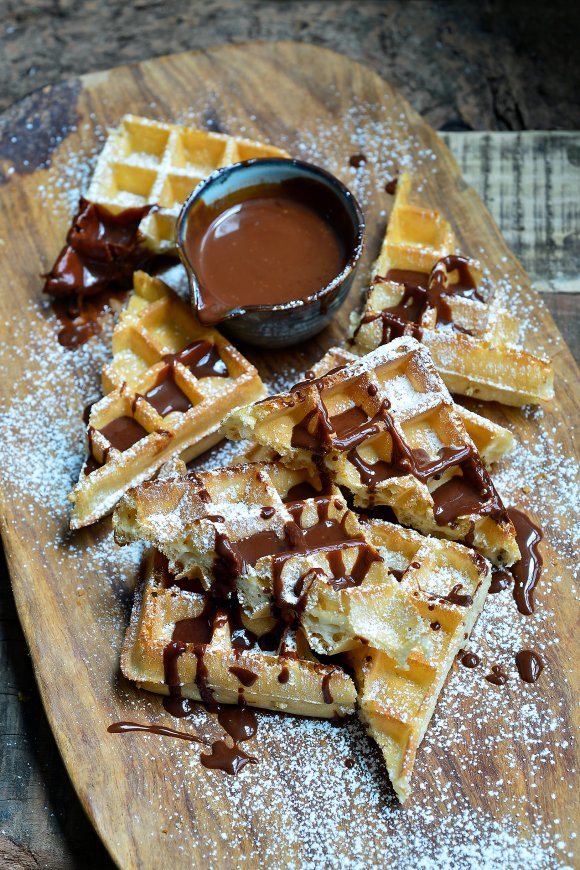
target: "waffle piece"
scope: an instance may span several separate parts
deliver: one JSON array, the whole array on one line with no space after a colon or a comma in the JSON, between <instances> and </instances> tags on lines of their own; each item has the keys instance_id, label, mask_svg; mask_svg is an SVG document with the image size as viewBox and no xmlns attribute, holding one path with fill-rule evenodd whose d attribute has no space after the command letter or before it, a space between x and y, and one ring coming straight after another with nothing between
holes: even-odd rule
<instances>
[{"instance_id":1,"label":"waffle piece","mask_svg":"<svg viewBox=\"0 0 580 870\"><path fill-rule=\"evenodd\" d=\"M390 779L401 802L408 797L416 754L434 710L435 705L455 657L464 644L483 607L491 579L490 566L477 554L457 544L424 537L414 532L381 521L370 521L364 529L392 571L399 575L401 592L413 598L419 609L430 622L433 645L428 657L417 649L412 652L404 670L384 651L362 647L347 653L346 658L353 670L358 690L359 715L382 751Z\"/></svg>"},{"instance_id":2,"label":"waffle piece","mask_svg":"<svg viewBox=\"0 0 580 870\"><path fill-rule=\"evenodd\" d=\"M232 439L247 439L272 448L286 465L329 474L334 482L349 489L357 506L389 505L399 521L423 532L469 542L496 564L512 565L519 558L514 529L489 476L446 389L434 367L427 349L411 337L402 337L382 347L362 359L315 380L298 383L289 393L265 399L247 408L239 408L224 421L223 432Z\"/></svg>"},{"instance_id":3,"label":"waffle piece","mask_svg":"<svg viewBox=\"0 0 580 870\"><path fill-rule=\"evenodd\" d=\"M401 596L397 581L390 577L377 551L370 546L354 513L348 509L338 489L330 487L319 493L320 478L310 478L304 470L293 471L278 464L258 463L220 469L211 472L161 478L131 490L120 503L114 516L115 538L120 543L143 539L156 546L169 560L169 566L179 579L190 578L223 599L236 592L247 616L257 619L280 615L289 623L300 622L312 649L319 654L334 654L358 646L362 639L386 651L403 666L411 649L429 643L429 626L413 604Z\"/></svg>"},{"instance_id":4,"label":"waffle piece","mask_svg":"<svg viewBox=\"0 0 580 870\"><path fill-rule=\"evenodd\" d=\"M152 120L127 114L121 120L119 128L111 131L99 158L86 198L115 211L137 206L156 205L158 209L141 222L140 229L149 248L156 252L171 251L175 246L175 226L182 204L197 184L217 169L252 158L289 157L286 152L272 146L242 138Z\"/></svg>"},{"instance_id":5,"label":"waffle piece","mask_svg":"<svg viewBox=\"0 0 580 870\"><path fill-rule=\"evenodd\" d=\"M134 289L113 334L113 361L103 369L102 384L105 397L92 406L88 422L89 457L81 472L79 482L70 497L73 504L71 527L77 528L90 524L109 512L128 488L152 476L166 460L175 454L190 460L220 440L219 426L225 414L237 406L264 395L264 388L256 371L233 346L214 330L200 327L187 305L171 290L159 280L138 271L134 277Z\"/></svg>"},{"instance_id":6,"label":"waffle piece","mask_svg":"<svg viewBox=\"0 0 580 870\"><path fill-rule=\"evenodd\" d=\"M511 453L515 445L515 439L509 430L467 409L456 403L455 410L462 420L468 434L485 464L489 466ZM330 349L321 360L312 367L311 372L315 379L337 367L357 362L357 356L344 349L335 347ZM258 445L252 445L246 461L255 461L274 458L259 450L264 451L268 448L262 448Z\"/></svg>"},{"instance_id":7,"label":"waffle piece","mask_svg":"<svg viewBox=\"0 0 580 870\"><path fill-rule=\"evenodd\" d=\"M373 268L373 281L362 316L354 324L353 347L361 356L402 334L412 335L428 346L436 366L448 388L455 393L516 406L548 400L553 397L553 370L548 360L538 358L513 345L518 336L519 322L515 316L493 303L493 291L482 282L480 267L476 262L457 255L457 243L449 225L438 213L409 204L410 176L405 174L400 177L391 215L379 257Z\"/></svg>"},{"instance_id":8,"label":"waffle piece","mask_svg":"<svg viewBox=\"0 0 580 870\"><path fill-rule=\"evenodd\" d=\"M272 620L248 620L233 601L228 607L217 605L209 595L177 580L168 572L166 560L151 551L143 585L137 592L121 656L121 669L126 678L137 683L140 688L170 696L177 701L183 698L232 704L243 702L252 706L295 714L322 717L344 716L354 711L356 692L352 679L337 665L322 665L311 653L301 631L278 625Z\"/></svg>"}]
</instances>

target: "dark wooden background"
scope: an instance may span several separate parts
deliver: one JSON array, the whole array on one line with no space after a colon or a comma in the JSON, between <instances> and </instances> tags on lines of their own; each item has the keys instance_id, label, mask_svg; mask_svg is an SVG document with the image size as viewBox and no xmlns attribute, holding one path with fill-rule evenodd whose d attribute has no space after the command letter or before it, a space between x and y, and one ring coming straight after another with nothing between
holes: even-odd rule
<instances>
[{"instance_id":1,"label":"dark wooden background","mask_svg":"<svg viewBox=\"0 0 580 870\"><path fill-rule=\"evenodd\" d=\"M327 46L368 64L398 88L435 128L444 131L580 130L580 67L576 45L580 24L579 2L531 3L527 0L464 2L433 0L360 0L351 3L346 0L253 0L244 3L233 0L132 0L0 0L0 108L9 122L11 104L33 90L69 75L98 70L171 52L202 48L221 42L238 42L253 39L294 39ZM33 868L107 868L111 863L78 803L59 756L42 709L9 588L5 564L0 565L0 660L3 702L0 708L0 867ZM577 295L556 293L544 296L570 344L577 344ZM576 247L571 253L580 265Z\"/></svg>"}]
</instances>

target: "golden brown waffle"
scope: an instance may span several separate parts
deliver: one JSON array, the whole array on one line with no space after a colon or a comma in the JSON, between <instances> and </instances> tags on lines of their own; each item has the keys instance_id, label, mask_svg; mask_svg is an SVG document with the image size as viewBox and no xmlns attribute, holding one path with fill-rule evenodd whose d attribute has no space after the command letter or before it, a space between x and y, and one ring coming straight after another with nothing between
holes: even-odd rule
<instances>
[{"instance_id":1,"label":"golden brown waffle","mask_svg":"<svg viewBox=\"0 0 580 870\"><path fill-rule=\"evenodd\" d=\"M402 334L413 335L428 346L438 370L449 389L455 393L516 406L552 399L553 395L553 372L549 361L534 356L515 346L520 324L515 316L493 303L493 289L484 286L479 265L474 261L458 256L456 239L448 223L436 212L409 203L410 175L404 174L399 178L395 199L380 254L373 268L373 281L361 318L355 318L353 347L361 356Z\"/></svg>"},{"instance_id":2,"label":"golden brown waffle","mask_svg":"<svg viewBox=\"0 0 580 870\"><path fill-rule=\"evenodd\" d=\"M286 620L272 620L270 607L253 609L265 615L249 617L234 597L228 605L209 597L199 582L203 572L194 568L175 576L159 552L148 573L142 594L137 596L122 655L122 670L126 677L153 691L196 699L247 704L304 715L326 716L353 711L352 683L339 666L321 666L312 653L312 644L327 630L343 631L346 620L354 614L372 634L345 646L347 663L352 667L359 692L359 713L383 752L389 774L401 802L408 796L414 759L453 659L467 638L482 607L491 579L490 565L478 554L457 544L423 536L383 521L364 521L361 530L381 558L380 609L380 624L391 632L392 651L377 650L372 637L379 594L368 596L362 586L342 591L342 601L325 599L330 587L322 587L307 614L311 625L291 630ZM239 498L257 490L260 494L247 508L277 493L281 500L319 487L320 480L275 464L263 464L186 476L179 472L138 487L123 499L115 516L116 535L121 542L141 537L151 542L157 534L164 549L179 553L189 546L189 533L197 520L187 522L191 514L236 508ZM415 646L409 639L409 614L421 627L414 632ZM300 570L316 568L316 553ZM346 591L351 592L350 611L344 605ZM248 573L237 578L239 594ZM314 502L306 498L304 511Z\"/></svg>"},{"instance_id":3,"label":"golden brown waffle","mask_svg":"<svg viewBox=\"0 0 580 870\"><path fill-rule=\"evenodd\" d=\"M489 466L511 453L515 445L515 439L509 430L467 409L456 403L455 410L462 420L468 434L485 464ZM335 347L330 349L321 360L312 367L311 372L315 378L320 377L336 367L357 362L357 356L342 348ZM270 454L267 458L265 453L258 454L259 446L254 444L246 461L251 461L250 455L255 461L273 458Z\"/></svg>"},{"instance_id":4,"label":"golden brown waffle","mask_svg":"<svg viewBox=\"0 0 580 870\"><path fill-rule=\"evenodd\" d=\"M398 584L389 574L376 550L370 546L354 513L348 509L339 490L331 486L318 494L319 479L311 480L305 471L294 471L278 464L257 463L225 468L205 473L164 477L131 490L121 501L114 515L115 536L119 543L143 539L157 547L169 560L169 566L178 578L194 578L204 588L224 598L235 590L247 616L255 620L280 614L300 623L313 650L320 654L334 654L358 646L362 640L389 652L402 666L412 648L425 644L431 632L412 602L401 596Z\"/></svg>"},{"instance_id":5,"label":"golden brown waffle","mask_svg":"<svg viewBox=\"0 0 580 870\"><path fill-rule=\"evenodd\" d=\"M99 158L86 198L115 211L148 204L157 205L158 209L141 222L140 229L149 248L156 252L164 252L175 248L175 225L182 204L197 184L217 169L248 159L270 157L289 157L285 151L266 144L246 139L153 120L126 114L122 119L118 128L111 131Z\"/></svg>"},{"instance_id":6,"label":"golden brown waffle","mask_svg":"<svg viewBox=\"0 0 580 870\"><path fill-rule=\"evenodd\" d=\"M110 511L128 488L152 476L166 460L175 454L190 460L220 440L219 425L227 412L264 394L264 388L254 367L215 330L201 328L188 306L160 280L139 272L134 275L134 289L114 331L113 340L113 361L103 369L102 384L105 397L92 406L88 422L89 457L81 472L79 482L70 497L73 504L71 527L77 528L90 524Z\"/></svg>"},{"instance_id":7,"label":"golden brown waffle","mask_svg":"<svg viewBox=\"0 0 580 870\"><path fill-rule=\"evenodd\" d=\"M273 449L285 465L324 473L353 494L356 506L389 505L400 522L426 533L468 542L497 564L511 565L519 558L514 529L449 394L434 367L427 349L411 337L400 338L374 351L366 357L315 380L301 382L288 393L266 399L247 408L239 408L224 421L223 432L232 439L246 439Z\"/></svg>"},{"instance_id":8,"label":"golden brown waffle","mask_svg":"<svg viewBox=\"0 0 580 870\"><path fill-rule=\"evenodd\" d=\"M121 656L121 668L124 675L144 689L166 695L223 703L236 704L243 700L248 705L300 715L323 717L344 716L354 711L356 692L352 679L338 666L320 664L310 651L301 631L295 631L288 627L278 632L273 619L250 620L235 606L223 609L214 604L210 596L176 580L168 571L163 558L150 552L143 586L137 593Z\"/></svg>"},{"instance_id":9,"label":"golden brown waffle","mask_svg":"<svg viewBox=\"0 0 580 870\"><path fill-rule=\"evenodd\" d=\"M412 597L421 613L430 621L432 646L427 657L417 648L409 656L406 668L402 668L382 650L361 647L346 654L347 661L353 669L358 691L359 715L382 751L391 781L402 803L408 797L416 753L433 713L435 705L455 657L466 641L483 607L491 579L489 565L478 555L459 545L422 536L414 532L380 521L371 521L365 527L365 531L392 571L399 573L401 593Z\"/></svg>"}]
</instances>

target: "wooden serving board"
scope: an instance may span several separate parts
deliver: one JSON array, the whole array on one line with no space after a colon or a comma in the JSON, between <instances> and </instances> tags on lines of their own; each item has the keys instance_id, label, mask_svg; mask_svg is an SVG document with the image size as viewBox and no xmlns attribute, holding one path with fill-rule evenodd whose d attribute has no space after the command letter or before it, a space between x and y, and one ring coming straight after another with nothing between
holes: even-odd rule
<instances>
[{"instance_id":1,"label":"wooden serving board","mask_svg":"<svg viewBox=\"0 0 580 870\"><path fill-rule=\"evenodd\" d=\"M570 838L574 825L571 688L566 674L574 657L575 622L570 604L570 578L574 556L573 361L552 320L476 194L463 181L447 148L398 93L371 71L339 55L307 45L280 43L220 47L203 52L166 57L73 80L31 96L16 108L0 142L0 249L4 254L1 292L0 471L2 530L16 601L48 717L78 795L114 860L123 868L268 866L273 867L397 866L558 866L572 863ZM334 325L306 345L286 352L258 353L244 348L273 388L290 384L329 347L344 340L350 310L355 309L384 230L391 201L383 186L400 168L414 171L424 200L449 215L464 252L480 258L521 316L528 347L551 354L556 370L556 401L547 409L522 412L487 404L483 412L512 428L521 445L495 476L506 501L528 510L545 528L545 568L534 617L519 616L509 592L490 597L471 644L483 657L478 669L455 665L416 763L414 794L405 808L398 807L378 753L355 720L343 727L263 713L252 751L261 761L234 778L202 768L195 745L156 736L107 734L107 726L118 720L155 721L174 726L157 697L139 692L118 676L118 657L139 566L139 547L115 548L108 520L74 535L68 534L66 494L76 480L83 456L82 407L98 392L99 370L108 353L108 332L73 353L57 346L55 321L41 294L40 273L50 267L63 241L79 192L84 189L107 130L128 112L266 139L335 172L359 195L367 220L366 251L356 286ZM518 680L513 653L530 646L540 651L546 668L535 686ZM499 661L511 674L507 687L497 688L483 678ZM200 707L191 725L207 734L218 733L212 718ZM368 163L357 171L349 167L350 154L365 153ZM201 460L207 464L230 458L227 449Z\"/></svg>"}]
</instances>

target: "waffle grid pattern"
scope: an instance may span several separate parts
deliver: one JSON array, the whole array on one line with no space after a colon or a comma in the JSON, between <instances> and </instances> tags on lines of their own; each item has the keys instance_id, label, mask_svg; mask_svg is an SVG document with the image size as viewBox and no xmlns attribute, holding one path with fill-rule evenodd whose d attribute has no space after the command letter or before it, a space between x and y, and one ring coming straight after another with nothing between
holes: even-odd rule
<instances>
[{"instance_id":1,"label":"waffle grid pattern","mask_svg":"<svg viewBox=\"0 0 580 870\"><path fill-rule=\"evenodd\" d=\"M493 288L481 280L481 271L478 262L467 260L465 267L475 286L477 298L473 294L444 297L456 329L438 327L435 308L427 308L418 319L404 327L405 332L416 335L428 346L438 370L449 389L455 393L516 406L548 400L553 397L553 371L548 361L538 358L515 346L520 325L516 316L495 304ZM409 199L411 179L407 173L399 178L395 199L380 254L373 268L371 286L362 315L353 319L353 348L360 356L369 353L395 336L389 311L399 309L405 297L403 281L406 272L413 280L413 275L434 276L432 271L437 265L437 278L445 288L452 289L458 280L457 270L452 265L457 249L457 242L450 226L439 213L410 203ZM443 258L450 258L451 265L446 265Z\"/></svg>"},{"instance_id":2,"label":"waffle grid pattern","mask_svg":"<svg viewBox=\"0 0 580 870\"><path fill-rule=\"evenodd\" d=\"M289 157L286 152L273 146L239 137L156 121L127 114L122 118L118 128L111 131L99 158L87 195L89 200L116 210L149 204L159 207L141 222L140 229L149 247L157 253L174 249L175 224L182 204L196 186L215 170L248 159L270 157Z\"/></svg>"},{"instance_id":3,"label":"waffle grid pattern","mask_svg":"<svg viewBox=\"0 0 580 870\"><path fill-rule=\"evenodd\" d=\"M102 379L104 397L91 408L88 424L89 458L81 472L79 482L71 496L74 506L71 521L72 528L88 525L112 509L123 492L131 486L150 476L174 454L190 459L220 440L219 426L224 415L239 404L263 395L263 386L255 368L215 330L201 328L186 305L162 282L141 272L134 275L134 289L115 329L113 339L113 361L104 368ZM226 376L196 377L195 370L175 359L170 363L164 361L163 356L177 354L197 341L215 355ZM172 393L187 410L171 412L163 416L147 398L165 376ZM111 434L111 424L117 425L123 423L125 445L118 443Z\"/></svg>"},{"instance_id":4,"label":"waffle grid pattern","mask_svg":"<svg viewBox=\"0 0 580 870\"><path fill-rule=\"evenodd\" d=\"M519 558L513 527L508 520L494 519L475 510L447 524L437 524L433 493L461 471L456 465L422 482L412 473L391 474L389 470L394 454L394 434L414 452L422 451L431 462L447 450L454 452L476 450L448 392L437 373L426 348L412 338L402 337L380 348L353 364L319 378L316 382L306 381L290 393L267 399L253 406L233 412L224 423L225 434L234 439L245 438L273 449L285 464L316 470L316 453L320 448L318 437L321 419L330 421L322 456L326 469L336 483L347 488L354 496L355 505L365 508L383 504L392 508L400 522L426 533L463 541L469 536L473 545L496 564L511 564ZM350 431L342 440L334 422L354 408L368 424L367 435L353 441ZM391 430L378 419L386 400L392 422ZM298 426L302 430L300 442L295 440ZM381 480L380 473L384 466L386 476Z\"/></svg>"}]
</instances>

